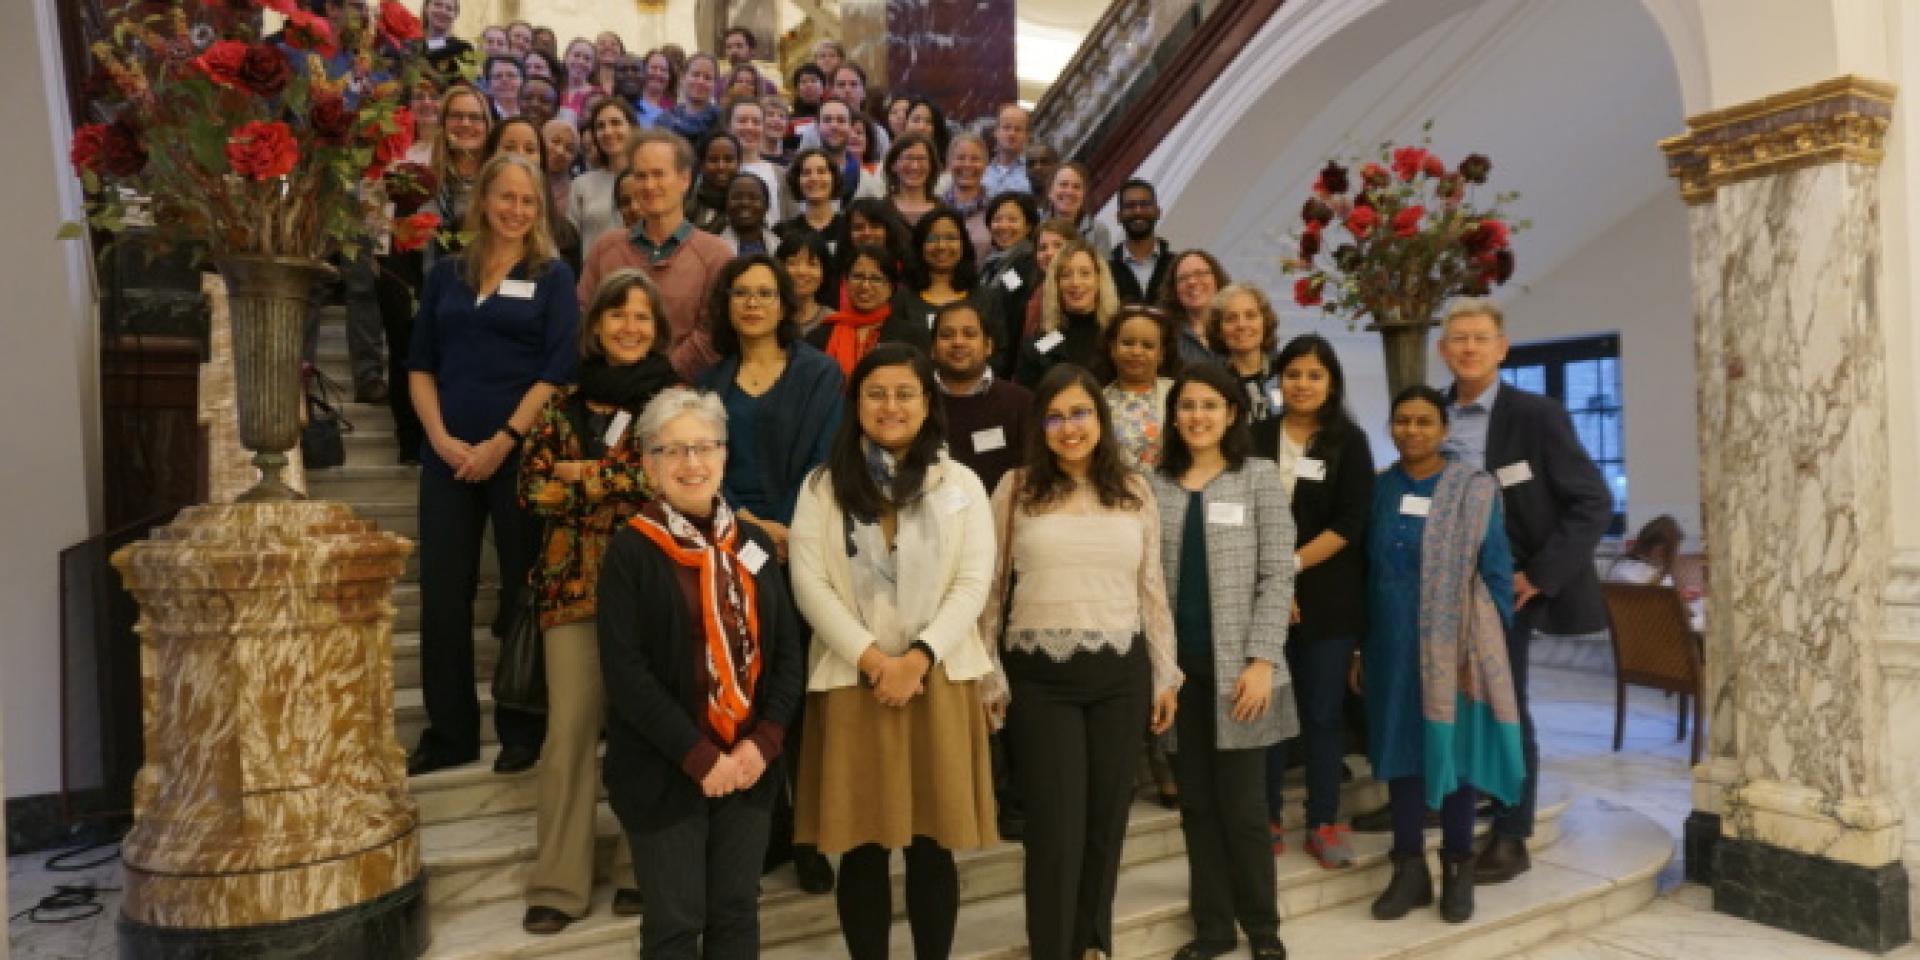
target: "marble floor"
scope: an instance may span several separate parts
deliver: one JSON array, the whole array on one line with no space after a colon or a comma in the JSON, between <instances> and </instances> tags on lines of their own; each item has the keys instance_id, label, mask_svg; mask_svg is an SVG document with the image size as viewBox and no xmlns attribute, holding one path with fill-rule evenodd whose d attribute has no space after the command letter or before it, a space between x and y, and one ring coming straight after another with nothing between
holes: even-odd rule
<instances>
[{"instance_id":1,"label":"marble floor","mask_svg":"<svg viewBox=\"0 0 1920 960\"><path fill-rule=\"evenodd\" d=\"M1610 675L1589 670L1535 666L1533 695L1544 766L1575 795L1634 810L1656 821L1675 838L1675 860L1661 879L1662 894L1645 910L1582 934L1544 943L1517 956L1523 960L1839 960L1872 956L1740 921L1711 911L1708 890L1682 883L1678 838L1691 807L1686 744L1674 741L1674 702L1653 691L1631 690L1625 744L1621 753L1611 751L1614 691ZM118 894L103 893L101 914L69 923L33 923L22 914L59 886L116 887L119 881L116 864L70 873L48 871L46 853L8 859L9 941L13 960L106 960L116 955L112 920L118 907ZM1884 956L1898 960L1920 960L1920 947L1911 946Z\"/></svg>"}]
</instances>

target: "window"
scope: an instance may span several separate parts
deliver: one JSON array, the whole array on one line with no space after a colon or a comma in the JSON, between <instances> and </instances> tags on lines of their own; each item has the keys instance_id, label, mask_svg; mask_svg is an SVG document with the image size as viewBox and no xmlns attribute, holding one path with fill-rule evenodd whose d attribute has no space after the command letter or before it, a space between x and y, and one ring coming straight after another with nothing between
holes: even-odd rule
<instances>
[{"instance_id":1,"label":"window","mask_svg":"<svg viewBox=\"0 0 1920 960\"><path fill-rule=\"evenodd\" d=\"M1612 495L1614 512L1608 535L1623 536L1629 483L1624 458L1618 334L1604 335L1512 346L1501 370L1502 382L1558 399L1569 413L1576 434L1600 470Z\"/></svg>"}]
</instances>

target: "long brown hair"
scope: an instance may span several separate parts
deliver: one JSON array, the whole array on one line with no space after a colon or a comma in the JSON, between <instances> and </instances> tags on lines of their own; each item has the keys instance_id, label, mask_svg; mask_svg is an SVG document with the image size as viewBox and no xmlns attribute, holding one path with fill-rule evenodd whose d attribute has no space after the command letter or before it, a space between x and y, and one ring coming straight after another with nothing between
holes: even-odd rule
<instances>
[{"instance_id":1,"label":"long brown hair","mask_svg":"<svg viewBox=\"0 0 1920 960\"><path fill-rule=\"evenodd\" d=\"M486 217L486 199L493 184L509 169L518 169L527 174L534 189L537 211L532 224L523 240L521 258L526 264L527 277L537 277L558 254L548 225L549 197L543 173L530 159L516 154L500 153L488 160L477 177L472 198L468 204L463 228L472 238L460 255L462 276L476 288L480 284L481 260L491 243L492 228Z\"/></svg>"},{"instance_id":2,"label":"long brown hair","mask_svg":"<svg viewBox=\"0 0 1920 960\"><path fill-rule=\"evenodd\" d=\"M1099 382L1085 368L1065 362L1048 370L1035 387L1018 501L1030 514L1069 495L1076 484L1059 466L1046 438L1045 419L1050 402L1070 387L1080 387L1093 403L1100 432L1091 457L1087 479L1103 507L1138 509L1144 502L1135 486L1135 476L1121 451L1113 431L1109 407L1104 400Z\"/></svg>"}]
</instances>

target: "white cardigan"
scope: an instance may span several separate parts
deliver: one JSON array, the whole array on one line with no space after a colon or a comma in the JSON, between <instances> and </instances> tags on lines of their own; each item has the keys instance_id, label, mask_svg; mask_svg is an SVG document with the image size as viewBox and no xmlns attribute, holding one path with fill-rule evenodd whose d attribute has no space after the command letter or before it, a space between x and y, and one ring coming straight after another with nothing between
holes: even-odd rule
<instances>
[{"instance_id":1,"label":"white cardigan","mask_svg":"<svg viewBox=\"0 0 1920 960\"><path fill-rule=\"evenodd\" d=\"M930 521L940 529L941 555L931 564L923 557L898 557L898 601L903 621L924 624L917 637L876 638L861 620L853 596L853 570L845 546L843 513L833 495L826 467L818 468L802 486L790 530L790 576L797 606L816 634L811 651L807 690L824 691L856 685L862 680L856 663L868 647L877 643L883 651L896 656L918 641L927 643L952 682L983 678L994 669L976 626L995 572L996 550L992 513L986 492L974 473L943 454L926 472L922 496L904 511Z\"/></svg>"}]
</instances>

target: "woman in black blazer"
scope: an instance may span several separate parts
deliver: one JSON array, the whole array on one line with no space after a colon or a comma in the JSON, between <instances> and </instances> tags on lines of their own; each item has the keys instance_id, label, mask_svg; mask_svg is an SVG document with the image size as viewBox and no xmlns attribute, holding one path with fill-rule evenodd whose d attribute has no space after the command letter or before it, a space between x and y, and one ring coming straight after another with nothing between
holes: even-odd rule
<instances>
[{"instance_id":1,"label":"woman in black blazer","mask_svg":"<svg viewBox=\"0 0 1920 960\"><path fill-rule=\"evenodd\" d=\"M1277 357L1282 413L1256 435L1256 452L1277 461L1290 494L1297 539L1295 611L1286 646L1306 756L1306 851L1328 868L1350 866L1353 857L1347 825L1337 822L1344 738L1343 709L1349 667L1365 625L1365 564L1362 552L1375 472L1367 437L1344 408L1344 375L1330 342L1309 333L1291 340ZM1284 849L1281 831L1283 744L1269 753L1269 808L1275 851Z\"/></svg>"}]
</instances>

